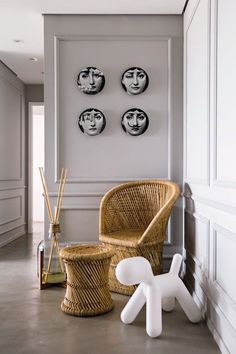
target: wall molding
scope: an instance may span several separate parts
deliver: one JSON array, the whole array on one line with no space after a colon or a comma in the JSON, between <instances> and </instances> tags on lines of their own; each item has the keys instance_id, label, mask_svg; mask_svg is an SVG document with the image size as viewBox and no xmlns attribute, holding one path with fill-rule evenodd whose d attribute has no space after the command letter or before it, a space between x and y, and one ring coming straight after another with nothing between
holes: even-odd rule
<instances>
[{"instance_id":1,"label":"wall molding","mask_svg":"<svg viewBox=\"0 0 236 354\"><path fill-rule=\"evenodd\" d=\"M184 195L185 198L194 202L199 202L197 203L203 204L210 207L211 208L217 209L223 212L226 212L230 214L236 214L236 207L229 204L222 203L218 201L201 197L196 195L191 195L191 197L187 196L189 195ZM187 211L189 210L185 209L186 212L189 212Z\"/></svg>"},{"instance_id":2,"label":"wall molding","mask_svg":"<svg viewBox=\"0 0 236 354\"><path fill-rule=\"evenodd\" d=\"M8 191L17 190L24 190L28 188L27 186L23 186L21 187L12 187L0 188L0 192Z\"/></svg>"},{"instance_id":3,"label":"wall molding","mask_svg":"<svg viewBox=\"0 0 236 354\"><path fill-rule=\"evenodd\" d=\"M66 210L99 210L99 206L86 204L76 205L72 205L66 204L68 205L62 205L61 207L61 211Z\"/></svg>"},{"instance_id":4,"label":"wall molding","mask_svg":"<svg viewBox=\"0 0 236 354\"><path fill-rule=\"evenodd\" d=\"M65 193L63 194L63 198L67 198L80 197L103 197L104 195L104 193L98 192L91 193L87 192L83 193L82 192L80 193ZM54 192L50 192L48 193L49 197L56 198L58 197L58 193Z\"/></svg>"},{"instance_id":5,"label":"wall molding","mask_svg":"<svg viewBox=\"0 0 236 354\"><path fill-rule=\"evenodd\" d=\"M60 179L60 121L59 94L60 90L59 73L59 49L61 41L113 41L148 41L165 42L167 43L168 59L168 67L167 92L168 102L167 106L168 134L168 149L167 176L159 177L161 179L172 179L172 138L171 140L172 114L171 88L172 62L172 53L171 49L172 45L172 38L169 36L147 35L149 36L135 35L104 35L100 36L88 35L75 36L69 35L56 35L54 38L54 122L55 126L54 135L55 140L54 155L54 183L58 184ZM123 176L121 177L108 178L104 177L99 178L83 177L67 178L67 184L82 183L118 183L135 180L147 179L147 177L132 178Z\"/></svg>"},{"instance_id":6,"label":"wall molding","mask_svg":"<svg viewBox=\"0 0 236 354\"><path fill-rule=\"evenodd\" d=\"M0 233L0 247L2 247L15 240L21 236L23 236L26 232L26 223L22 223L22 224L15 227L11 229L4 232Z\"/></svg>"}]
</instances>

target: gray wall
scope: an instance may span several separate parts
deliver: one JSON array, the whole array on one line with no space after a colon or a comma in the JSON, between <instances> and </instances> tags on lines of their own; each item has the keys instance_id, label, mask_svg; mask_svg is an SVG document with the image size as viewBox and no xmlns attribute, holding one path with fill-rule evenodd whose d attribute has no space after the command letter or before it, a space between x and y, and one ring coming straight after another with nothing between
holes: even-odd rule
<instances>
[{"instance_id":1,"label":"gray wall","mask_svg":"<svg viewBox=\"0 0 236 354\"><path fill-rule=\"evenodd\" d=\"M0 247L25 233L25 190L26 186L25 179L25 125L24 86L22 82L6 67L0 62L0 152Z\"/></svg>"},{"instance_id":2,"label":"gray wall","mask_svg":"<svg viewBox=\"0 0 236 354\"><path fill-rule=\"evenodd\" d=\"M149 178L171 179L182 184L182 16L64 16L46 15L45 20L45 107L46 129L46 174L53 203L55 203L61 166L68 168L68 178L62 208L62 231L64 240L98 240L98 224L99 202L104 193L112 187L124 181ZM79 71L86 66L96 66L104 72L107 84L102 92L94 96L86 96L79 91L76 82ZM146 70L150 79L149 87L142 95L130 96L123 91L120 83L121 73L130 66L140 66ZM126 135L120 125L121 116L130 107L139 107L148 113L150 123L149 128L143 136L135 137ZM77 123L80 112L89 107L95 107L104 112L107 120L106 128L101 135L93 137L82 135ZM166 258L182 247L182 201L178 200L172 220L172 229L169 234L165 252Z\"/></svg>"},{"instance_id":3,"label":"gray wall","mask_svg":"<svg viewBox=\"0 0 236 354\"><path fill-rule=\"evenodd\" d=\"M30 102L44 102L44 88L43 84L26 84L25 87L25 96L26 104Z\"/></svg>"}]
</instances>

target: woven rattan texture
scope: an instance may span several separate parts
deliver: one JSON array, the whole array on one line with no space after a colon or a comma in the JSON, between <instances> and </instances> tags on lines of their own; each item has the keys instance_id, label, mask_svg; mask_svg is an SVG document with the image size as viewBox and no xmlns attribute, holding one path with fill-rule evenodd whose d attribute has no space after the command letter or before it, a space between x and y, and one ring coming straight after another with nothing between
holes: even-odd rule
<instances>
[{"instance_id":1,"label":"woven rattan texture","mask_svg":"<svg viewBox=\"0 0 236 354\"><path fill-rule=\"evenodd\" d=\"M108 275L111 258L114 253L103 246L80 246L68 247L60 251L60 254L65 264L67 276L67 287L65 296L61 306L61 310L71 315L82 316L91 316L101 314L110 311L113 307L113 302L110 293L108 283Z\"/></svg>"},{"instance_id":2,"label":"woven rattan texture","mask_svg":"<svg viewBox=\"0 0 236 354\"><path fill-rule=\"evenodd\" d=\"M99 239L115 253L112 260L109 272L109 282L111 290L123 294L130 295L136 290L134 286L128 287L123 285L118 282L115 276L115 269L120 260L130 257L139 256L143 256L150 261L154 274L159 274L162 270L162 262L163 244L166 237L166 231L169 218L173 206L179 195L179 189L178 185L170 181L160 180L147 180L143 181L126 183L116 187L106 193L101 202L100 209L99 232Z\"/></svg>"}]
</instances>

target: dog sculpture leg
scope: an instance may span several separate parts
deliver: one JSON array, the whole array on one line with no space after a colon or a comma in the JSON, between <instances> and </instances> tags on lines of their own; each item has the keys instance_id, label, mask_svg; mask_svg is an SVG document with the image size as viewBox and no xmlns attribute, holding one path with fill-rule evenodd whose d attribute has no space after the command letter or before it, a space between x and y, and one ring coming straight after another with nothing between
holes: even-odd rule
<instances>
[{"instance_id":1,"label":"dog sculpture leg","mask_svg":"<svg viewBox=\"0 0 236 354\"><path fill-rule=\"evenodd\" d=\"M176 279L177 283L178 281L176 292L176 297L180 305L188 318L191 322L196 323L200 321L201 319L201 313L198 308L196 304L194 302L190 294L186 288L184 284L180 278Z\"/></svg>"},{"instance_id":2,"label":"dog sculpture leg","mask_svg":"<svg viewBox=\"0 0 236 354\"><path fill-rule=\"evenodd\" d=\"M161 298L161 294L160 289L158 285L154 283L152 286L148 285L145 284L146 302L146 330L147 334L151 337L156 337L160 335L162 331L162 313Z\"/></svg>"},{"instance_id":3,"label":"dog sculpture leg","mask_svg":"<svg viewBox=\"0 0 236 354\"><path fill-rule=\"evenodd\" d=\"M144 296L143 289L143 284L140 284L126 305L121 313L121 319L123 323L128 324L132 323L135 319L140 311L144 305L146 301L145 294Z\"/></svg>"},{"instance_id":4,"label":"dog sculpture leg","mask_svg":"<svg viewBox=\"0 0 236 354\"><path fill-rule=\"evenodd\" d=\"M170 269L168 274L173 274L177 276L177 278L181 267L182 261L182 256L179 254L175 254L172 261ZM163 298L162 301L162 307L164 311L168 312L173 311L173 310L175 307L175 297L170 297L166 298Z\"/></svg>"}]
</instances>

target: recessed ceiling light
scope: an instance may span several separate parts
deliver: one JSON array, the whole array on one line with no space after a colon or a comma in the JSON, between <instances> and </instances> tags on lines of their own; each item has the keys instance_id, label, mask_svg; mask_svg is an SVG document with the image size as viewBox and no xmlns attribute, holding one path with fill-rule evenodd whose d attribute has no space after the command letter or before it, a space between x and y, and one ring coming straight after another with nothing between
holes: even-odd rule
<instances>
[{"instance_id":1,"label":"recessed ceiling light","mask_svg":"<svg viewBox=\"0 0 236 354\"><path fill-rule=\"evenodd\" d=\"M38 58L34 57L32 57L28 59L32 60L30 61L37 62L38 60Z\"/></svg>"},{"instance_id":2,"label":"recessed ceiling light","mask_svg":"<svg viewBox=\"0 0 236 354\"><path fill-rule=\"evenodd\" d=\"M23 43L25 42L21 39L14 39L13 41L16 43Z\"/></svg>"}]
</instances>

